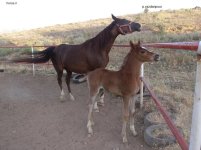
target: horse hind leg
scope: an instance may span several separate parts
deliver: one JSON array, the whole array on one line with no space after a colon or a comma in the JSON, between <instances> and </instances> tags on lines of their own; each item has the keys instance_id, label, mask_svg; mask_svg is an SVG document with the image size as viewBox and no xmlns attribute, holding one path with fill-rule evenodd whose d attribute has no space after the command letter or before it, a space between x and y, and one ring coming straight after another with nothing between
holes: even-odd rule
<instances>
[{"instance_id":1,"label":"horse hind leg","mask_svg":"<svg viewBox=\"0 0 201 150\"><path fill-rule=\"evenodd\" d=\"M72 73L71 71L67 71L66 69L67 73L66 78L66 82L69 94L71 100L74 101L75 99L71 92L70 84L70 80Z\"/></svg>"},{"instance_id":2,"label":"horse hind leg","mask_svg":"<svg viewBox=\"0 0 201 150\"><path fill-rule=\"evenodd\" d=\"M62 83L63 69L55 59L51 59L54 67L57 73L57 80L61 91L60 100L62 103L64 100L64 95L65 95L62 87Z\"/></svg>"},{"instance_id":3,"label":"horse hind leg","mask_svg":"<svg viewBox=\"0 0 201 150\"><path fill-rule=\"evenodd\" d=\"M64 94L65 96L62 86L62 79L63 71L57 71L57 78L59 86L61 91L60 100L63 101L64 101Z\"/></svg>"}]
</instances>

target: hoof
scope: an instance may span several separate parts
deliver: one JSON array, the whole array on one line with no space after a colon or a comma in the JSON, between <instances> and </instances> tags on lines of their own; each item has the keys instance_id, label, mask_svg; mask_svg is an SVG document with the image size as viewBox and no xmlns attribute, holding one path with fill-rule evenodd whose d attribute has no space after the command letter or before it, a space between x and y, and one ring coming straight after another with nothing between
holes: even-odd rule
<instances>
[{"instance_id":1,"label":"hoof","mask_svg":"<svg viewBox=\"0 0 201 150\"><path fill-rule=\"evenodd\" d=\"M93 120L91 122L91 126L94 126L95 124Z\"/></svg>"},{"instance_id":2,"label":"hoof","mask_svg":"<svg viewBox=\"0 0 201 150\"><path fill-rule=\"evenodd\" d=\"M60 102L65 102L64 96L60 96Z\"/></svg>"},{"instance_id":3,"label":"hoof","mask_svg":"<svg viewBox=\"0 0 201 150\"><path fill-rule=\"evenodd\" d=\"M96 107L96 110L94 107L94 111L96 112L100 112L98 107L97 109Z\"/></svg>"},{"instance_id":4,"label":"hoof","mask_svg":"<svg viewBox=\"0 0 201 150\"><path fill-rule=\"evenodd\" d=\"M104 106L104 102L97 102L97 105L103 107Z\"/></svg>"},{"instance_id":5,"label":"hoof","mask_svg":"<svg viewBox=\"0 0 201 150\"><path fill-rule=\"evenodd\" d=\"M74 97L70 92L69 96L70 94L70 99L73 101L75 101L75 98Z\"/></svg>"},{"instance_id":6,"label":"hoof","mask_svg":"<svg viewBox=\"0 0 201 150\"><path fill-rule=\"evenodd\" d=\"M133 124L132 126L131 124L130 129L130 130L132 134L134 137L138 135Z\"/></svg>"},{"instance_id":7,"label":"hoof","mask_svg":"<svg viewBox=\"0 0 201 150\"><path fill-rule=\"evenodd\" d=\"M93 134L93 132L92 128L88 128L88 138L90 135L90 138Z\"/></svg>"},{"instance_id":8,"label":"hoof","mask_svg":"<svg viewBox=\"0 0 201 150\"><path fill-rule=\"evenodd\" d=\"M93 134L88 133L88 138L92 137Z\"/></svg>"},{"instance_id":9,"label":"hoof","mask_svg":"<svg viewBox=\"0 0 201 150\"><path fill-rule=\"evenodd\" d=\"M66 101L64 99L60 99L60 102L63 103Z\"/></svg>"},{"instance_id":10,"label":"hoof","mask_svg":"<svg viewBox=\"0 0 201 150\"><path fill-rule=\"evenodd\" d=\"M123 137L123 143L126 144L128 143L128 141L126 137Z\"/></svg>"},{"instance_id":11,"label":"hoof","mask_svg":"<svg viewBox=\"0 0 201 150\"><path fill-rule=\"evenodd\" d=\"M138 134L137 132L133 132L132 130L132 134L135 138Z\"/></svg>"},{"instance_id":12,"label":"hoof","mask_svg":"<svg viewBox=\"0 0 201 150\"><path fill-rule=\"evenodd\" d=\"M64 99L65 95L63 90L61 90L60 101L62 102L66 101Z\"/></svg>"}]
</instances>

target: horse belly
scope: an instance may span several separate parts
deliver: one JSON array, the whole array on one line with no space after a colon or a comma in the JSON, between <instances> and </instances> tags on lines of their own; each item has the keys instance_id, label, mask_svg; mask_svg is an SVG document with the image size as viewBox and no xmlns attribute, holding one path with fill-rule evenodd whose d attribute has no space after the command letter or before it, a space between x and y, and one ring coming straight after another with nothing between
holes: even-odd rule
<instances>
[{"instance_id":1,"label":"horse belly","mask_svg":"<svg viewBox=\"0 0 201 150\"><path fill-rule=\"evenodd\" d=\"M64 58L62 60L64 68L73 72L80 73L87 73L89 70L89 65L88 67L86 56L85 58L84 54L80 56L81 55L76 53L72 54L68 53L70 54L62 57Z\"/></svg>"}]
</instances>

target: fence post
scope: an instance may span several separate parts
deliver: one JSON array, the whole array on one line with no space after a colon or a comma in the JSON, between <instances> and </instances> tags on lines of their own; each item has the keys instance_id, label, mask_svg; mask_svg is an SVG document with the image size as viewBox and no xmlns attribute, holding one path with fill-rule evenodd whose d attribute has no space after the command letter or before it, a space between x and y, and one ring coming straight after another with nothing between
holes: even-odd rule
<instances>
[{"instance_id":1,"label":"fence post","mask_svg":"<svg viewBox=\"0 0 201 150\"><path fill-rule=\"evenodd\" d=\"M32 66L33 76L35 76L35 66L33 62ZM32 58L34 58L34 51L33 46L31 47L32 53Z\"/></svg>"},{"instance_id":2,"label":"fence post","mask_svg":"<svg viewBox=\"0 0 201 150\"><path fill-rule=\"evenodd\" d=\"M195 91L194 96L194 102L193 106L192 121L191 130L190 143L189 150L200 150L201 148L201 56L198 56L197 64L196 75ZM197 51L198 55L201 55L201 41L200 41L198 46L198 50Z\"/></svg>"},{"instance_id":3,"label":"fence post","mask_svg":"<svg viewBox=\"0 0 201 150\"><path fill-rule=\"evenodd\" d=\"M141 79L140 90L140 107L142 110L143 104L143 82ZM144 76L144 64L142 64L141 68L140 77L143 78Z\"/></svg>"}]
</instances>

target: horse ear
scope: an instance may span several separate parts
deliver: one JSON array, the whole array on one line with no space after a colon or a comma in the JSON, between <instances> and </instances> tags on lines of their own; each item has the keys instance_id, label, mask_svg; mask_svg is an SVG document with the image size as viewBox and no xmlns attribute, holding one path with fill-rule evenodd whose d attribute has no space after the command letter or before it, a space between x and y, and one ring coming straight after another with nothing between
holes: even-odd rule
<instances>
[{"instance_id":1,"label":"horse ear","mask_svg":"<svg viewBox=\"0 0 201 150\"><path fill-rule=\"evenodd\" d=\"M113 14L111 15L113 20L116 21L117 20L117 16L116 18Z\"/></svg>"},{"instance_id":2,"label":"horse ear","mask_svg":"<svg viewBox=\"0 0 201 150\"><path fill-rule=\"evenodd\" d=\"M130 41L130 45L132 49L135 49L135 47L132 41Z\"/></svg>"}]
</instances>

